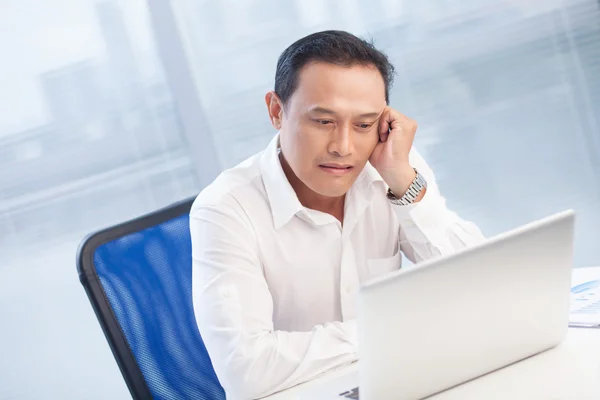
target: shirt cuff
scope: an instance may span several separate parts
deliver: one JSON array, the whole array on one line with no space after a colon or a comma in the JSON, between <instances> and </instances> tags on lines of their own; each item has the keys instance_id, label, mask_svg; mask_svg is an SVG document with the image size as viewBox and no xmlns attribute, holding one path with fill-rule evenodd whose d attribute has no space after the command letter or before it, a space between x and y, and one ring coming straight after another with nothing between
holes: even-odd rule
<instances>
[{"instance_id":1,"label":"shirt cuff","mask_svg":"<svg viewBox=\"0 0 600 400\"><path fill-rule=\"evenodd\" d=\"M427 236L436 232L441 232L440 228L444 228L452 224L451 212L447 209L445 199L439 194L432 190L427 189L423 197L419 202L407 205L397 205L391 204L397 217L401 228L405 230L410 230L416 228Z\"/></svg>"},{"instance_id":2,"label":"shirt cuff","mask_svg":"<svg viewBox=\"0 0 600 400\"><path fill-rule=\"evenodd\" d=\"M348 341L354 348L357 353L358 353L359 346L358 339L358 330L357 321L356 319L352 319L344 322L344 327L346 331L346 337Z\"/></svg>"}]
</instances>

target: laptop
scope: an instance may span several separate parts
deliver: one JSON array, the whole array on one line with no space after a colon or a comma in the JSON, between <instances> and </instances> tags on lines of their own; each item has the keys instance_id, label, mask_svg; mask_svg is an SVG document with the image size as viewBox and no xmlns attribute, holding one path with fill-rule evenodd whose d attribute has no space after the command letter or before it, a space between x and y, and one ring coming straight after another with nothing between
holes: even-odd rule
<instances>
[{"instance_id":1,"label":"laptop","mask_svg":"<svg viewBox=\"0 0 600 400\"><path fill-rule=\"evenodd\" d=\"M568 323L573 247L574 213L568 210L500 235L450 256L436 258L378 278L365 284L358 293L359 358L358 369L303 391L298 398L315 400L324 399L396 400L425 398L556 346L566 337Z\"/></svg>"}]
</instances>

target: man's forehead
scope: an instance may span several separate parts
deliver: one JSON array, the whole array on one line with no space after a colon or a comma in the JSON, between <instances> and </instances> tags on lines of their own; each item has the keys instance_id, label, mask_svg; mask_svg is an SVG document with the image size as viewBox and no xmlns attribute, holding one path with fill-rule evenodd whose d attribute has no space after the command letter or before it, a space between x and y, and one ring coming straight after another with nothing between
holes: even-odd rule
<instances>
[{"instance_id":1,"label":"man's forehead","mask_svg":"<svg viewBox=\"0 0 600 400\"><path fill-rule=\"evenodd\" d=\"M333 86L337 84L347 84L351 83L355 85L363 84L368 85L371 90L385 90L385 83L381 74L375 66L358 64L354 65L345 66L321 62L311 62L302 67L299 72L297 78L297 86Z\"/></svg>"},{"instance_id":2,"label":"man's forehead","mask_svg":"<svg viewBox=\"0 0 600 400\"><path fill-rule=\"evenodd\" d=\"M358 114L378 112L386 105L385 96L385 85L380 73L375 67L361 65L351 66L341 66L319 62L320 63L309 63L301 69L295 90L291 97L300 102L305 110L325 112L330 111L338 112L353 109Z\"/></svg>"}]
</instances>

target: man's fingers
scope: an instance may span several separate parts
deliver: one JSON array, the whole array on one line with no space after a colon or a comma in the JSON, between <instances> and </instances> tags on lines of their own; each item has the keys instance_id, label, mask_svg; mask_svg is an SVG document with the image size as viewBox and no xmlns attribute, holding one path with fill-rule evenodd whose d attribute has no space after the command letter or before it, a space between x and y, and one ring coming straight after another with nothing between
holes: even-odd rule
<instances>
[{"instance_id":1,"label":"man's fingers","mask_svg":"<svg viewBox=\"0 0 600 400\"><path fill-rule=\"evenodd\" d=\"M387 106L380 117L379 124L379 130L378 130L380 141L384 142L386 141L393 122L391 114L391 109Z\"/></svg>"},{"instance_id":2,"label":"man's fingers","mask_svg":"<svg viewBox=\"0 0 600 400\"><path fill-rule=\"evenodd\" d=\"M394 132L403 136L407 134L413 136L417 126L415 121L387 106L380 117L378 129L379 127L379 138L381 142L385 142L389 139L389 135L394 133Z\"/></svg>"}]
</instances>

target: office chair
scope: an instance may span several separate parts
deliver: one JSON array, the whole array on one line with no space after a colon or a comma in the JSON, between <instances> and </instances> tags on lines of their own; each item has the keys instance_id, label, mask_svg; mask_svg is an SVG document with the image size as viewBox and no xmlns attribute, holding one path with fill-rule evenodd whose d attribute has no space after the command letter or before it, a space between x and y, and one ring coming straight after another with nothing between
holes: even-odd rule
<instances>
[{"instance_id":1,"label":"office chair","mask_svg":"<svg viewBox=\"0 0 600 400\"><path fill-rule=\"evenodd\" d=\"M86 237L78 249L77 266L79 276L131 394L134 399L166 399L225 400L225 394L218 380L196 324L192 306L192 275L191 246L189 230L189 213L193 199L189 199L137 219L98 232Z\"/></svg>"}]
</instances>

